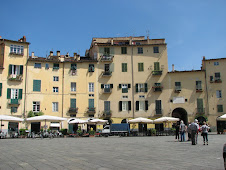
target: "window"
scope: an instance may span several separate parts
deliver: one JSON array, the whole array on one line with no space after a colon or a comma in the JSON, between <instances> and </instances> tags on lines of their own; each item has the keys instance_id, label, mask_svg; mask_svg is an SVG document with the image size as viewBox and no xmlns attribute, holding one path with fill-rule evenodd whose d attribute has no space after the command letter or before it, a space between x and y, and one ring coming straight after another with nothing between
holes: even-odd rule
<instances>
[{"instance_id":1,"label":"window","mask_svg":"<svg viewBox=\"0 0 226 170\"><path fill-rule=\"evenodd\" d=\"M52 111L54 112L58 112L58 102L53 102L52 105Z\"/></svg>"},{"instance_id":2,"label":"window","mask_svg":"<svg viewBox=\"0 0 226 170\"><path fill-rule=\"evenodd\" d=\"M155 106L156 111L156 114L162 114L162 111L161 100L157 100L155 101L156 107Z\"/></svg>"},{"instance_id":3,"label":"window","mask_svg":"<svg viewBox=\"0 0 226 170\"><path fill-rule=\"evenodd\" d=\"M222 98L222 94L221 90L217 90L216 93L217 98Z\"/></svg>"},{"instance_id":4,"label":"window","mask_svg":"<svg viewBox=\"0 0 226 170\"><path fill-rule=\"evenodd\" d=\"M11 113L17 113L18 109L18 107L11 107Z\"/></svg>"},{"instance_id":5,"label":"window","mask_svg":"<svg viewBox=\"0 0 226 170\"><path fill-rule=\"evenodd\" d=\"M94 99L88 99L89 106L87 107L89 107L89 111L94 111Z\"/></svg>"},{"instance_id":6,"label":"window","mask_svg":"<svg viewBox=\"0 0 226 170\"><path fill-rule=\"evenodd\" d=\"M145 109L145 101L139 101L139 111L144 111Z\"/></svg>"},{"instance_id":7,"label":"window","mask_svg":"<svg viewBox=\"0 0 226 170\"><path fill-rule=\"evenodd\" d=\"M154 62L154 69L155 71L159 71L160 69L160 67L159 62Z\"/></svg>"},{"instance_id":8,"label":"window","mask_svg":"<svg viewBox=\"0 0 226 170\"><path fill-rule=\"evenodd\" d=\"M217 112L223 112L223 105L217 105Z\"/></svg>"},{"instance_id":9,"label":"window","mask_svg":"<svg viewBox=\"0 0 226 170\"><path fill-rule=\"evenodd\" d=\"M200 81L196 81L196 90L202 90L202 82Z\"/></svg>"},{"instance_id":10,"label":"window","mask_svg":"<svg viewBox=\"0 0 226 170\"><path fill-rule=\"evenodd\" d=\"M24 90L20 89L12 89L8 88L7 91L7 99L22 99L22 91Z\"/></svg>"},{"instance_id":11,"label":"window","mask_svg":"<svg viewBox=\"0 0 226 170\"><path fill-rule=\"evenodd\" d=\"M144 111L148 110L148 101L142 101L144 100L140 101L136 101L136 111Z\"/></svg>"},{"instance_id":12,"label":"window","mask_svg":"<svg viewBox=\"0 0 226 170\"><path fill-rule=\"evenodd\" d=\"M2 83L0 83L0 96L2 96Z\"/></svg>"},{"instance_id":13,"label":"window","mask_svg":"<svg viewBox=\"0 0 226 170\"><path fill-rule=\"evenodd\" d=\"M94 64L89 64L89 72L94 72Z\"/></svg>"},{"instance_id":14,"label":"window","mask_svg":"<svg viewBox=\"0 0 226 170\"><path fill-rule=\"evenodd\" d=\"M10 53L16 54L20 54L23 55L24 51L24 46L16 45L11 45L10 48Z\"/></svg>"},{"instance_id":15,"label":"window","mask_svg":"<svg viewBox=\"0 0 226 170\"><path fill-rule=\"evenodd\" d=\"M203 99L202 98L198 98L197 101L197 113L204 113L203 103Z\"/></svg>"},{"instance_id":16,"label":"window","mask_svg":"<svg viewBox=\"0 0 226 170\"><path fill-rule=\"evenodd\" d=\"M53 81L59 81L59 76L53 76Z\"/></svg>"},{"instance_id":17,"label":"window","mask_svg":"<svg viewBox=\"0 0 226 170\"><path fill-rule=\"evenodd\" d=\"M127 111L128 109L128 101L122 101L122 111Z\"/></svg>"},{"instance_id":18,"label":"window","mask_svg":"<svg viewBox=\"0 0 226 170\"><path fill-rule=\"evenodd\" d=\"M94 94L89 94L89 97L94 97Z\"/></svg>"},{"instance_id":19,"label":"window","mask_svg":"<svg viewBox=\"0 0 226 170\"><path fill-rule=\"evenodd\" d=\"M76 99L70 99L70 108L74 108L75 110L76 106Z\"/></svg>"},{"instance_id":20,"label":"window","mask_svg":"<svg viewBox=\"0 0 226 170\"><path fill-rule=\"evenodd\" d=\"M155 53L159 53L159 47L153 47L153 52Z\"/></svg>"},{"instance_id":21,"label":"window","mask_svg":"<svg viewBox=\"0 0 226 170\"><path fill-rule=\"evenodd\" d=\"M58 92L58 87L53 87L53 92Z\"/></svg>"},{"instance_id":22,"label":"window","mask_svg":"<svg viewBox=\"0 0 226 170\"><path fill-rule=\"evenodd\" d=\"M127 111L131 110L131 101L120 101L119 104L119 111Z\"/></svg>"},{"instance_id":23,"label":"window","mask_svg":"<svg viewBox=\"0 0 226 170\"><path fill-rule=\"evenodd\" d=\"M12 76L21 75L23 74L23 65L11 65L10 63L9 68L9 76L12 75ZM13 77L11 78L15 78L17 77Z\"/></svg>"},{"instance_id":24,"label":"window","mask_svg":"<svg viewBox=\"0 0 226 170\"><path fill-rule=\"evenodd\" d=\"M143 54L143 47L139 47L137 48L138 50L138 54Z\"/></svg>"},{"instance_id":25,"label":"window","mask_svg":"<svg viewBox=\"0 0 226 170\"><path fill-rule=\"evenodd\" d=\"M121 54L127 54L127 47L121 47Z\"/></svg>"},{"instance_id":26,"label":"window","mask_svg":"<svg viewBox=\"0 0 226 170\"><path fill-rule=\"evenodd\" d=\"M40 92L41 90L41 80L33 80L33 91L36 91Z\"/></svg>"},{"instance_id":27,"label":"window","mask_svg":"<svg viewBox=\"0 0 226 170\"><path fill-rule=\"evenodd\" d=\"M122 84L122 93L128 93L128 84Z\"/></svg>"},{"instance_id":28,"label":"window","mask_svg":"<svg viewBox=\"0 0 226 170\"><path fill-rule=\"evenodd\" d=\"M58 70L59 68L59 63L53 63L53 68L54 70Z\"/></svg>"},{"instance_id":29,"label":"window","mask_svg":"<svg viewBox=\"0 0 226 170\"><path fill-rule=\"evenodd\" d=\"M109 47L105 47L104 50L104 54L105 56L109 56L110 54L110 48Z\"/></svg>"},{"instance_id":30,"label":"window","mask_svg":"<svg viewBox=\"0 0 226 170\"><path fill-rule=\"evenodd\" d=\"M76 82L71 82L71 92L75 92L76 90Z\"/></svg>"},{"instance_id":31,"label":"window","mask_svg":"<svg viewBox=\"0 0 226 170\"><path fill-rule=\"evenodd\" d=\"M45 69L49 69L49 64L47 63L46 62Z\"/></svg>"},{"instance_id":32,"label":"window","mask_svg":"<svg viewBox=\"0 0 226 170\"><path fill-rule=\"evenodd\" d=\"M89 83L89 92L94 92L94 83Z\"/></svg>"},{"instance_id":33,"label":"window","mask_svg":"<svg viewBox=\"0 0 226 170\"><path fill-rule=\"evenodd\" d=\"M77 75L77 64L71 64L71 74L73 75Z\"/></svg>"},{"instance_id":34,"label":"window","mask_svg":"<svg viewBox=\"0 0 226 170\"><path fill-rule=\"evenodd\" d=\"M129 97L127 96L122 96L123 99L124 97L124 99Z\"/></svg>"},{"instance_id":35,"label":"window","mask_svg":"<svg viewBox=\"0 0 226 170\"><path fill-rule=\"evenodd\" d=\"M138 70L139 72L144 71L144 64L142 63L138 63Z\"/></svg>"},{"instance_id":36,"label":"window","mask_svg":"<svg viewBox=\"0 0 226 170\"><path fill-rule=\"evenodd\" d=\"M35 63L34 66L34 68L41 68L41 63Z\"/></svg>"},{"instance_id":37,"label":"window","mask_svg":"<svg viewBox=\"0 0 226 170\"><path fill-rule=\"evenodd\" d=\"M108 111L109 113L110 109L110 101L104 101L104 111Z\"/></svg>"},{"instance_id":38,"label":"window","mask_svg":"<svg viewBox=\"0 0 226 170\"><path fill-rule=\"evenodd\" d=\"M139 83L137 84L136 85L136 92L147 92L148 91L147 87L147 83Z\"/></svg>"},{"instance_id":39,"label":"window","mask_svg":"<svg viewBox=\"0 0 226 170\"><path fill-rule=\"evenodd\" d=\"M175 82L175 90L177 91L181 91L181 82Z\"/></svg>"},{"instance_id":40,"label":"window","mask_svg":"<svg viewBox=\"0 0 226 170\"><path fill-rule=\"evenodd\" d=\"M214 66L218 66L219 64L219 62L214 62Z\"/></svg>"},{"instance_id":41,"label":"window","mask_svg":"<svg viewBox=\"0 0 226 170\"><path fill-rule=\"evenodd\" d=\"M216 73L215 74L215 80L219 80L220 78L221 77L219 72L218 72Z\"/></svg>"},{"instance_id":42,"label":"window","mask_svg":"<svg viewBox=\"0 0 226 170\"><path fill-rule=\"evenodd\" d=\"M127 72L127 63L122 63L122 72Z\"/></svg>"},{"instance_id":43,"label":"window","mask_svg":"<svg viewBox=\"0 0 226 170\"><path fill-rule=\"evenodd\" d=\"M39 112L40 110L40 102L38 101L34 101L33 104L33 112Z\"/></svg>"}]
</instances>

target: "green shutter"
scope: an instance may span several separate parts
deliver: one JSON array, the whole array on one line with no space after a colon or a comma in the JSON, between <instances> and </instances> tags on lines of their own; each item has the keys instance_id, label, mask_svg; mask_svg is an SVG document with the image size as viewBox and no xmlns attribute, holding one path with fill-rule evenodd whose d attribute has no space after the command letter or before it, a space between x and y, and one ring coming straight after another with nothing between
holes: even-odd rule
<instances>
[{"instance_id":1,"label":"green shutter","mask_svg":"<svg viewBox=\"0 0 226 170\"><path fill-rule=\"evenodd\" d=\"M68 127L69 130L68 131L69 133L73 133L73 124L69 124ZM74 133L75 133L75 132L74 131Z\"/></svg>"},{"instance_id":2,"label":"green shutter","mask_svg":"<svg viewBox=\"0 0 226 170\"><path fill-rule=\"evenodd\" d=\"M203 99L198 98L197 101L197 108L202 109L203 107Z\"/></svg>"},{"instance_id":3,"label":"green shutter","mask_svg":"<svg viewBox=\"0 0 226 170\"><path fill-rule=\"evenodd\" d=\"M110 71L113 72L114 72L114 63L111 63L110 66Z\"/></svg>"},{"instance_id":4,"label":"green shutter","mask_svg":"<svg viewBox=\"0 0 226 170\"><path fill-rule=\"evenodd\" d=\"M119 111L122 111L122 101L119 101Z\"/></svg>"},{"instance_id":5,"label":"green shutter","mask_svg":"<svg viewBox=\"0 0 226 170\"><path fill-rule=\"evenodd\" d=\"M138 71L144 71L143 64L144 63L138 63Z\"/></svg>"},{"instance_id":6,"label":"green shutter","mask_svg":"<svg viewBox=\"0 0 226 170\"><path fill-rule=\"evenodd\" d=\"M0 96L2 96L2 83L0 83Z\"/></svg>"},{"instance_id":7,"label":"green shutter","mask_svg":"<svg viewBox=\"0 0 226 170\"><path fill-rule=\"evenodd\" d=\"M23 89L19 89L19 92L18 99L22 99L22 95Z\"/></svg>"},{"instance_id":8,"label":"green shutter","mask_svg":"<svg viewBox=\"0 0 226 170\"><path fill-rule=\"evenodd\" d=\"M41 80L33 80L33 91L39 91L40 93L41 89Z\"/></svg>"},{"instance_id":9,"label":"green shutter","mask_svg":"<svg viewBox=\"0 0 226 170\"><path fill-rule=\"evenodd\" d=\"M127 63L122 63L122 72L127 72Z\"/></svg>"},{"instance_id":10,"label":"green shutter","mask_svg":"<svg viewBox=\"0 0 226 170\"><path fill-rule=\"evenodd\" d=\"M155 71L159 71L160 69L159 62L154 62L154 69Z\"/></svg>"},{"instance_id":11,"label":"green shutter","mask_svg":"<svg viewBox=\"0 0 226 170\"><path fill-rule=\"evenodd\" d=\"M71 99L70 107L72 108L76 108L76 99Z\"/></svg>"},{"instance_id":12,"label":"green shutter","mask_svg":"<svg viewBox=\"0 0 226 170\"><path fill-rule=\"evenodd\" d=\"M89 99L89 108L94 108L94 99Z\"/></svg>"},{"instance_id":13,"label":"green shutter","mask_svg":"<svg viewBox=\"0 0 226 170\"><path fill-rule=\"evenodd\" d=\"M139 109L139 101L136 101L136 111L140 110Z\"/></svg>"},{"instance_id":14,"label":"green shutter","mask_svg":"<svg viewBox=\"0 0 226 170\"><path fill-rule=\"evenodd\" d=\"M8 72L9 70L9 75L13 74L12 73L12 65L9 65L9 69Z\"/></svg>"},{"instance_id":15,"label":"green shutter","mask_svg":"<svg viewBox=\"0 0 226 170\"><path fill-rule=\"evenodd\" d=\"M138 84L136 84L136 92L138 92Z\"/></svg>"},{"instance_id":16,"label":"green shutter","mask_svg":"<svg viewBox=\"0 0 226 170\"><path fill-rule=\"evenodd\" d=\"M147 83L143 84L145 85L145 92L148 92L148 88Z\"/></svg>"},{"instance_id":17,"label":"green shutter","mask_svg":"<svg viewBox=\"0 0 226 170\"><path fill-rule=\"evenodd\" d=\"M128 110L131 110L131 101L128 101Z\"/></svg>"},{"instance_id":18,"label":"green shutter","mask_svg":"<svg viewBox=\"0 0 226 170\"><path fill-rule=\"evenodd\" d=\"M110 101L104 101L104 111L110 111Z\"/></svg>"},{"instance_id":19,"label":"green shutter","mask_svg":"<svg viewBox=\"0 0 226 170\"><path fill-rule=\"evenodd\" d=\"M23 65L20 65L20 75L23 75Z\"/></svg>"},{"instance_id":20,"label":"green shutter","mask_svg":"<svg viewBox=\"0 0 226 170\"><path fill-rule=\"evenodd\" d=\"M11 99L11 89L9 88L7 88L7 99Z\"/></svg>"}]
</instances>

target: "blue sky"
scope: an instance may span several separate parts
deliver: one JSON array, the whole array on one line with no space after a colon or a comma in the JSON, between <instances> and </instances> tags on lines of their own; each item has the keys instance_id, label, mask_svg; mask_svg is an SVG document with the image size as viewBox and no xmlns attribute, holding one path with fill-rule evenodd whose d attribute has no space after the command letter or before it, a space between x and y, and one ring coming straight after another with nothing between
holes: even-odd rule
<instances>
[{"instance_id":1,"label":"blue sky","mask_svg":"<svg viewBox=\"0 0 226 170\"><path fill-rule=\"evenodd\" d=\"M151 39L165 38L167 43L169 70L171 70L171 65L175 64L175 70L183 70L200 69L201 65L202 56L206 56L207 59L214 58L226 58L226 0L183 0L135 0L116 0L112 1L102 0L86 0L82 1L70 0L39 0L37 1L23 0L0 1L1 10L0 35L2 38L16 40L25 35L30 43L30 54L34 51L36 56L45 57L52 49L55 53L58 49L63 54L70 53L71 56L75 51L84 57L85 50L89 48L93 37L107 37L130 36L146 36L148 30Z\"/></svg>"}]
</instances>

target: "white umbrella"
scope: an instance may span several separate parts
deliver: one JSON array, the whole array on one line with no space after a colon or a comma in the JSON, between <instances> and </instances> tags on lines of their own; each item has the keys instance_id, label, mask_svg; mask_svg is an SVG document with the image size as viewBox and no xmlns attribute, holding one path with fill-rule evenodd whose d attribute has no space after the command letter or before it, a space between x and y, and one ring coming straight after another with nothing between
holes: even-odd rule
<instances>
[{"instance_id":1,"label":"white umbrella","mask_svg":"<svg viewBox=\"0 0 226 170\"><path fill-rule=\"evenodd\" d=\"M225 121L226 119L226 114L223 115L217 118L217 120Z\"/></svg>"},{"instance_id":2,"label":"white umbrella","mask_svg":"<svg viewBox=\"0 0 226 170\"><path fill-rule=\"evenodd\" d=\"M108 120L96 119L91 119L93 120L88 120L88 123L86 124L104 124L108 122Z\"/></svg>"},{"instance_id":3,"label":"white umbrella","mask_svg":"<svg viewBox=\"0 0 226 170\"><path fill-rule=\"evenodd\" d=\"M38 122L45 121L45 129L46 127L46 121L51 121L60 122L68 119L60 117L55 116L41 115L43 116L38 116L27 118L26 121L31 122Z\"/></svg>"},{"instance_id":4,"label":"white umbrella","mask_svg":"<svg viewBox=\"0 0 226 170\"><path fill-rule=\"evenodd\" d=\"M0 115L1 125L1 132L2 130L2 121L16 122L20 122L24 121L24 119L16 117L5 115Z\"/></svg>"},{"instance_id":5,"label":"white umbrella","mask_svg":"<svg viewBox=\"0 0 226 170\"><path fill-rule=\"evenodd\" d=\"M137 118L127 121L132 124L133 123L153 123L153 120L152 120L145 118L144 118L141 117Z\"/></svg>"},{"instance_id":6,"label":"white umbrella","mask_svg":"<svg viewBox=\"0 0 226 170\"><path fill-rule=\"evenodd\" d=\"M154 123L163 123L166 122L164 123L168 122L166 123L175 122L179 121L179 118L171 117L162 117L157 119L156 120L155 118Z\"/></svg>"},{"instance_id":7,"label":"white umbrella","mask_svg":"<svg viewBox=\"0 0 226 170\"><path fill-rule=\"evenodd\" d=\"M88 122L89 121L79 119L75 119L67 123L72 124L84 124Z\"/></svg>"}]
</instances>

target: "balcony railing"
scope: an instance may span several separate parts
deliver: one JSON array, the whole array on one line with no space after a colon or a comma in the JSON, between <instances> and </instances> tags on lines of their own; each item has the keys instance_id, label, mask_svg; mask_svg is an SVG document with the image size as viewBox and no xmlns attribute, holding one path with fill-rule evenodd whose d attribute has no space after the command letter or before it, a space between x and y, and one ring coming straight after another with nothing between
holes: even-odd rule
<instances>
[{"instance_id":1,"label":"balcony railing","mask_svg":"<svg viewBox=\"0 0 226 170\"><path fill-rule=\"evenodd\" d=\"M20 105L20 100L18 99L9 99L8 102L9 105Z\"/></svg>"},{"instance_id":2,"label":"balcony railing","mask_svg":"<svg viewBox=\"0 0 226 170\"><path fill-rule=\"evenodd\" d=\"M103 55L101 56L100 57L100 61L107 61L112 62L113 61L113 57L115 56L107 55Z\"/></svg>"},{"instance_id":3,"label":"balcony railing","mask_svg":"<svg viewBox=\"0 0 226 170\"><path fill-rule=\"evenodd\" d=\"M160 70L155 70L151 72L153 73L151 74L156 75L162 75L162 71Z\"/></svg>"},{"instance_id":4,"label":"balcony railing","mask_svg":"<svg viewBox=\"0 0 226 170\"><path fill-rule=\"evenodd\" d=\"M112 91L112 89L110 88L103 88L103 93L111 93Z\"/></svg>"},{"instance_id":5,"label":"balcony railing","mask_svg":"<svg viewBox=\"0 0 226 170\"><path fill-rule=\"evenodd\" d=\"M13 81L22 81L23 79L23 75L14 75L12 74L8 76L8 80Z\"/></svg>"},{"instance_id":6,"label":"balcony railing","mask_svg":"<svg viewBox=\"0 0 226 170\"><path fill-rule=\"evenodd\" d=\"M111 117L111 110L107 111L103 111L103 115L106 119L107 118Z\"/></svg>"},{"instance_id":7,"label":"balcony railing","mask_svg":"<svg viewBox=\"0 0 226 170\"><path fill-rule=\"evenodd\" d=\"M95 107L88 107L87 109L87 113L95 113L96 111Z\"/></svg>"},{"instance_id":8,"label":"balcony railing","mask_svg":"<svg viewBox=\"0 0 226 170\"><path fill-rule=\"evenodd\" d=\"M102 76L112 76L112 72L110 71L103 71L102 74Z\"/></svg>"},{"instance_id":9,"label":"balcony railing","mask_svg":"<svg viewBox=\"0 0 226 170\"><path fill-rule=\"evenodd\" d=\"M205 112L205 108L196 108L196 113L199 114L204 114Z\"/></svg>"},{"instance_id":10,"label":"balcony railing","mask_svg":"<svg viewBox=\"0 0 226 170\"><path fill-rule=\"evenodd\" d=\"M78 112L78 108L70 107L68 112L71 113L77 113Z\"/></svg>"},{"instance_id":11,"label":"balcony railing","mask_svg":"<svg viewBox=\"0 0 226 170\"><path fill-rule=\"evenodd\" d=\"M10 55L14 55L23 56L25 54L23 53L19 52L21 53L15 52L10 52Z\"/></svg>"},{"instance_id":12,"label":"balcony railing","mask_svg":"<svg viewBox=\"0 0 226 170\"><path fill-rule=\"evenodd\" d=\"M196 87L196 92L202 92L203 91L201 87Z\"/></svg>"},{"instance_id":13,"label":"balcony railing","mask_svg":"<svg viewBox=\"0 0 226 170\"><path fill-rule=\"evenodd\" d=\"M222 80L219 78L215 78L215 81L213 82L218 83L222 83Z\"/></svg>"},{"instance_id":14,"label":"balcony railing","mask_svg":"<svg viewBox=\"0 0 226 170\"><path fill-rule=\"evenodd\" d=\"M160 91L162 91L162 88L164 87L160 86L155 86L151 87L153 88L155 92Z\"/></svg>"}]
</instances>

